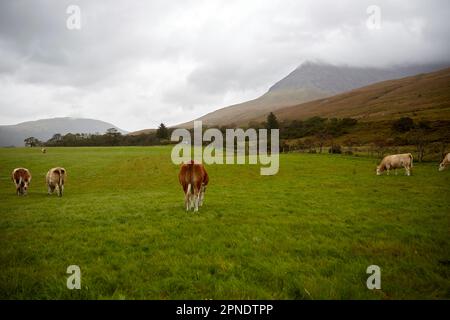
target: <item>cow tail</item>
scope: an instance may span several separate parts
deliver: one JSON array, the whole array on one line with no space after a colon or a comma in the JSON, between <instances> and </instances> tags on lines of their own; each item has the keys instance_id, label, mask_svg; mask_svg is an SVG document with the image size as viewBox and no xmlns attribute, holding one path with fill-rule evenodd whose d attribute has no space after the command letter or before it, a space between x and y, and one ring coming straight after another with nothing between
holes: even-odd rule
<instances>
[{"instance_id":1,"label":"cow tail","mask_svg":"<svg viewBox=\"0 0 450 320\"><path fill-rule=\"evenodd\" d=\"M413 166L413 157L411 153L409 153L409 155L411 162L411 169Z\"/></svg>"},{"instance_id":2,"label":"cow tail","mask_svg":"<svg viewBox=\"0 0 450 320\"><path fill-rule=\"evenodd\" d=\"M190 194L191 190L191 183L188 184L187 192L185 193Z\"/></svg>"},{"instance_id":3,"label":"cow tail","mask_svg":"<svg viewBox=\"0 0 450 320\"><path fill-rule=\"evenodd\" d=\"M62 174L61 170L57 170L59 171L59 187L61 190L62 182Z\"/></svg>"}]
</instances>

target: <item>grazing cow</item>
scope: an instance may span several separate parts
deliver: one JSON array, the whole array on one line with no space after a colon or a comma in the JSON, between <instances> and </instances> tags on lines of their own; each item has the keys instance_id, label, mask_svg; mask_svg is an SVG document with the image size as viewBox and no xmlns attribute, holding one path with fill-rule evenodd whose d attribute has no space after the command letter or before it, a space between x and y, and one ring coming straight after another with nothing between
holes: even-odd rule
<instances>
[{"instance_id":1,"label":"grazing cow","mask_svg":"<svg viewBox=\"0 0 450 320\"><path fill-rule=\"evenodd\" d=\"M61 167L57 167L50 169L47 173L46 177L46 181L48 189L48 193L49 195L53 193L56 189L58 196L62 197L64 189L64 185L65 179L67 174L65 169Z\"/></svg>"},{"instance_id":2,"label":"grazing cow","mask_svg":"<svg viewBox=\"0 0 450 320\"><path fill-rule=\"evenodd\" d=\"M27 193L28 187L31 181L31 174L29 170L25 168L17 168L13 170L11 177L15 185L17 195L26 195Z\"/></svg>"},{"instance_id":3,"label":"grazing cow","mask_svg":"<svg viewBox=\"0 0 450 320\"><path fill-rule=\"evenodd\" d=\"M41 148L41 151L44 155L46 152L46 148Z\"/></svg>"},{"instance_id":4,"label":"grazing cow","mask_svg":"<svg viewBox=\"0 0 450 320\"><path fill-rule=\"evenodd\" d=\"M439 171L443 171L446 167L450 165L450 153L447 153L442 161L439 166Z\"/></svg>"},{"instance_id":5,"label":"grazing cow","mask_svg":"<svg viewBox=\"0 0 450 320\"><path fill-rule=\"evenodd\" d=\"M395 169L395 173L398 174L397 173L396 169L404 167L406 171L406 175L410 176L411 172L411 168L413 167L413 157L411 153L408 153L404 154L391 155L384 157L379 166L377 166L377 170L376 171L377 175L381 175L386 169L388 176L390 172L390 169Z\"/></svg>"},{"instance_id":6,"label":"grazing cow","mask_svg":"<svg viewBox=\"0 0 450 320\"><path fill-rule=\"evenodd\" d=\"M204 164L196 163L191 160L186 163L182 164L180 170L178 178L181 185L185 194L185 203L186 211L188 211L192 208L194 208L194 211L198 211L198 207L202 206L204 198L206 187L209 181L208 175L203 165Z\"/></svg>"}]
</instances>

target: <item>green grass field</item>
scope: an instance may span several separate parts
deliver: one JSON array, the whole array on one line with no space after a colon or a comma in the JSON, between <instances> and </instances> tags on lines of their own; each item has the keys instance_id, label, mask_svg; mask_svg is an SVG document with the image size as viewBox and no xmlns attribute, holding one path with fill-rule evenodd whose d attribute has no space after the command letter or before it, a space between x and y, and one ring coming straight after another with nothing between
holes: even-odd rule
<instances>
[{"instance_id":1,"label":"green grass field","mask_svg":"<svg viewBox=\"0 0 450 320\"><path fill-rule=\"evenodd\" d=\"M438 172L437 163L415 164L412 177L406 177L401 170L398 176L376 176L374 171L377 160L361 157L302 154L281 155L279 173L275 176L260 176L258 165L207 165L210 178L204 204L199 213L185 212L182 191L177 179L178 167L170 161L170 147L117 147L113 148L49 148L47 155L30 148L0 149L0 299L39 299L397 299L414 298L437 299L450 299L450 170ZM64 198L46 195L45 172L53 166L63 166L69 171ZM33 178L28 196L17 197L10 176L12 168L25 166L32 172ZM82 276L82 290L68 290L66 268L71 264L80 265ZM381 290L368 290L366 286L366 268L373 264L381 266Z\"/></svg>"}]
</instances>

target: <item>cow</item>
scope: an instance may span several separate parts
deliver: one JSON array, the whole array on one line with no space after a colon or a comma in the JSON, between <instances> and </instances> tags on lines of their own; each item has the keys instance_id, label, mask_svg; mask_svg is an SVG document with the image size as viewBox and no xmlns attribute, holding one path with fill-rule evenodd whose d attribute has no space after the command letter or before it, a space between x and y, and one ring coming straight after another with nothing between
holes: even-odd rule
<instances>
[{"instance_id":1,"label":"cow","mask_svg":"<svg viewBox=\"0 0 450 320\"><path fill-rule=\"evenodd\" d=\"M46 181L48 189L48 194L50 195L56 190L58 197L62 197L64 189L64 184L67 173L65 169L61 167L57 167L50 169L47 173L46 177Z\"/></svg>"},{"instance_id":2,"label":"cow","mask_svg":"<svg viewBox=\"0 0 450 320\"><path fill-rule=\"evenodd\" d=\"M41 148L41 151L44 155L46 152L46 148Z\"/></svg>"},{"instance_id":3,"label":"cow","mask_svg":"<svg viewBox=\"0 0 450 320\"><path fill-rule=\"evenodd\" d=\"M27 194L28 188L32 178L31 174L29 170L25 168L17 168L13 170L11 177L15 185L16 189L16 193L18 196Z\"/></svg>"},{"instance_id":4,"label":"cow","mask_svg":"<svg viewBox=\"0 0 450 320\"><path fill-rule=\"evenodd\" d=\"M439 171L444 171L442 170L446 169L446 167L450 165L450 153L447 153L443 159L439 166Z\"/></svg>"},{"instance_id":5,"label":"cow","mask_svg":"<svg viewBox=\"0 0 450 320\"><path fill-rule=\"evenodd\" d=\"M191 160L187 162L182 164L180 170L178 177L179 181L182 186L185 196L185 202L186 212L193 208L196 213L199 207L203 204L206 187L209 182L209 177L207 173L203 164L195 162Z\"/></svg>"},{"instance_id":6,"label":"cow","mask_svg":"<svg viewBox=\"0 0 450 320\"><path fill-rule=\"evenodd\" d=\"M395 169L395 173L398 174L396 169L404 167L407 175L410 176L411 174L411 169L413 166L413 157L411 153L404 154L390 155L385 157L377 167L376 171L377 175L381 175L386 169L388 176L391 169Z\"/></svg>"}]
</instances>

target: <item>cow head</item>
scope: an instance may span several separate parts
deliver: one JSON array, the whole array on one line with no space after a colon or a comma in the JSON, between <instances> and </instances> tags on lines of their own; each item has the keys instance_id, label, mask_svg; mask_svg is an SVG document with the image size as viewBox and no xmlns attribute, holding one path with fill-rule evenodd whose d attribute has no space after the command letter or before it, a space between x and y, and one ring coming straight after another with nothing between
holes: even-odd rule
<instances>
[{"instance_id":1,"label":"cow head","mask_svg":"<svg viewBox=\"0 0 450 320\"><path fill-rule=\"evenodd\" d=\"M376 171L376 173L378 176L382 174L383 170L382 166L377 166Z\"/></svg>"}]
</instances>

